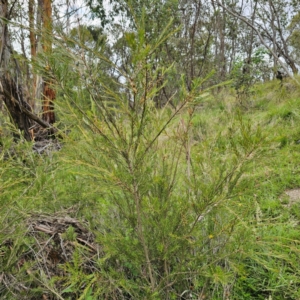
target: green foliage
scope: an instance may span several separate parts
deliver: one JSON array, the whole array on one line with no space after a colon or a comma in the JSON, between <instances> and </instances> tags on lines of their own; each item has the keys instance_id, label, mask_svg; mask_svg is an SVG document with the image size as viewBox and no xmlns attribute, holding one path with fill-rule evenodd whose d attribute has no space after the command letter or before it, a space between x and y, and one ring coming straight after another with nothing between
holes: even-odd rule
<instances>
[{"instance_id":1,"label":"green foliage","mask_svg":"<svg viewBox=\"0 0 300 300\"><path fill-rule=\"evenodd\" d=\"M232 80L232 87L236 90L238 99L240 103L247 106L246 103L255 92L254 84L263 79L265 79L266 74L268 71L266 65L265 58L268 52L262 48L257 48L250 60L249 58L243 59L245 60L239 59L235 60L234 65L231 72L230 77Z\"/></svg>"}]
</instances>

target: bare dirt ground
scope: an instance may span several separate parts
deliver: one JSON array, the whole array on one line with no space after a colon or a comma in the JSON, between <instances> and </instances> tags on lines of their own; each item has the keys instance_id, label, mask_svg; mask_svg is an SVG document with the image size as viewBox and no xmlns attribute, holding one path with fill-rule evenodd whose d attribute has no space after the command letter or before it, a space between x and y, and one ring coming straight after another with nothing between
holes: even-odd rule
<instances>
[{"instance_id":1,"label":"bare dirt ground","mask_svg":"<svg viewBox=\"0 0 300 300\"><path fill-rule=\"evenodd\" d=\"M289 206L293 205L295 203L300 202L300 188L296 188L298 189L294 189L286 190L283 195L284 196L288 196L289 200Z\"/></svg>"}]
</instances>

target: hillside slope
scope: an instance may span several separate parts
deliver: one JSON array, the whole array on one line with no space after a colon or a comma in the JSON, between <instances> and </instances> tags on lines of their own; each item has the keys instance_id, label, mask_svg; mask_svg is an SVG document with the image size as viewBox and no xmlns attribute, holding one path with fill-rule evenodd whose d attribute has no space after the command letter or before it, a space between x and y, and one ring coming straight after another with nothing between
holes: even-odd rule
<instances>
[{"instance_id":1,"label":"hillside slope","mask_svg":"<svg viewBox=\"0 0 300 300\"><path fill-rule=\"evenodd\" d=\"M88 111L89 120L69 105L61 108L60 122L69 126L61 150L41 155L32 151L32 144L24 141L15 143L8 133L6 122L1 126L0 205L0 299L233 299L300 299L299 263L300 181L300 88L287 79L281 87L277 80L254 86L249 96L240 104L230 87L198 95L177 112L172 108L156 109L150 102L143 112L133 113L126 107L119 110L114 119L104 119Z\"/></svg>"}]
</instances>

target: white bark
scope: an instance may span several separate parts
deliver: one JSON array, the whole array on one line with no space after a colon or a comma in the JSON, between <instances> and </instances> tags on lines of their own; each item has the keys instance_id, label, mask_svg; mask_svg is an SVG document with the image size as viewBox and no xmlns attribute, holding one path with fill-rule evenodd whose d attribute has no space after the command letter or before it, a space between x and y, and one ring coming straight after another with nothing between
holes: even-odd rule
<instances>
[{"instance_id":1,"label":"white bark","mask_svg":"<svg viewBox=\"0 0 300 300\"><path fill-rule=\"evenodd\" d=\"M216 0L217 5L223 8L231 15L238 18L246 24L251 28L252 28L259 38L261 42L267 50L271 53L274 58L281 66L288 76L292 78L297 84L298 85L300 85L300 84L296 78L291 74L285 64L281 61L277 55L273 50L271 47L269 47L260 33L260 31L252 24L251 20L250 20L244 16L238 14L234 12L230 9L224 5L218 0Z\"/></svg>"}]
</instances>

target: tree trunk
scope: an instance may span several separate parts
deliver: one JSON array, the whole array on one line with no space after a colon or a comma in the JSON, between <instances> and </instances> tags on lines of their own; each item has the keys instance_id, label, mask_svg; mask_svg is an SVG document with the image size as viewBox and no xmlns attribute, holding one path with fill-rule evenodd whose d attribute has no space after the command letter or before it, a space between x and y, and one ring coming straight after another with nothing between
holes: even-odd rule
<instances>
[{"instance_id":1,"label":"tree trunk","mask_svg":"<svg viewBox=\"0 0 300 300\"><path fill-rule=\"evenodd\" d=\"M56 95L55 91L52 87L53 82L49 79L44 79L43 85L42 100L43 103L42 106L43 115L42 116L43 120L51 124L55 123L54 102ZM43 21L42 35L43 50L45 54L50 54L52 49L51 35L52 33L52 9L51 0L43 0L43 15L42 13ZM47 65L44 67L48 68L49 66Z\"/></svg>"},{"instance_id":2,"label":"tree trunk","mask_svg":"<svg viewBox=\"0 0 300 300\"><path fill-rule=\"evenodd\" d=\"M251 17L251 21L252 27L248 28L251 30L250 34L249 45L247 57L249 64L251 64L252 60L253 45L254 39L254 29L253 29L255 22L257 6L258 1L255 1L254 4L254 6Z\"/></svg>"},{"instance_id":3,"label":"tree trunk","mask_svg":"<svg viewBox=\"0 0 300 300\"><path fill-rule=\"evenodd\" d=\"M30 42L31 56L32 60L36 55L36 47L37 49L36 40L36 36L34 28L34 0L29 0L28 8L29 10L29 36Z\"/></svg>"},{"instance_id":4,"label":"tree trunk","mask_svg":"<svg viewBox=\"0 0 300 300\"><path fill-rule=\"evenodd\" d=\"M31 58L32 63L35 60L37 51L37 39L35 30L34 21L35 20L34 15L35 1L33 0L29 0L28 4L29 20L29 34ZM36 87L37 83L37 75L33 73L32 86L32 90L30 90L31 99L30 100L30 104L33 110L35 110Z\"/></svg>"}]
</instances>

